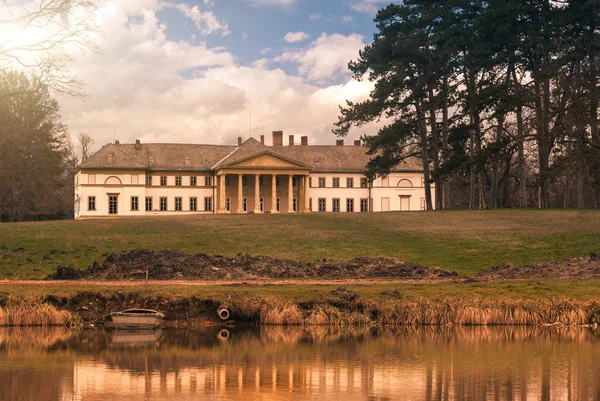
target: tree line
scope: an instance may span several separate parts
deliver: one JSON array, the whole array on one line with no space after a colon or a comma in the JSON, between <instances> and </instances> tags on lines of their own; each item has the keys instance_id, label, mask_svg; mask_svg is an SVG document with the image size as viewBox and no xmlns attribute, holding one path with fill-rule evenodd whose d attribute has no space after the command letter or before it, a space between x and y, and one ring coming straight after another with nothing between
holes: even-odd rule
<instances>
[{"instance_id":1,"label":"tree line","mask_svg":"<svg viewBox=\"0 0 600 401\"><path fill-rule=\"evenodd\" d=\"M347 135L350 129L380 120L386 123L377 134L362 137L373 157L368 166L368 175L386 174L408 156L418 156L423 161L428 209L517 207L600 207L600 130L598 125L600 37L600 1L596 0L440 0L406 0L401 4L392 4L378 12L375 21L377 29L372 42L361 51L358 60L348 63L355 79L374 81L375 87L368 100L343 106L334 133L341 136Z\"/></svg>"}]
</instances>

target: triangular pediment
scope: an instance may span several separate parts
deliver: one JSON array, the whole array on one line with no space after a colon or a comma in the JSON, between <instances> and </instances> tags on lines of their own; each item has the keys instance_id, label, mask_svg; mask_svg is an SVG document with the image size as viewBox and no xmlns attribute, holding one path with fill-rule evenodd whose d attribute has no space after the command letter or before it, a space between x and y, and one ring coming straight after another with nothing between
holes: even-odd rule
<instances>
[{"instance_id":1,"label":"triangular pediment","mask_svg":"<svg viewBox=\"0 0 600 401\"><path fill-rule=\"evenodd\" d=\"M310 168L303 164L271 153L267 151L232 164L227 166L229 168L257 168L280 169L287 169L291 168L295 169L302 168Z\"/></svg>"}]
</instances>

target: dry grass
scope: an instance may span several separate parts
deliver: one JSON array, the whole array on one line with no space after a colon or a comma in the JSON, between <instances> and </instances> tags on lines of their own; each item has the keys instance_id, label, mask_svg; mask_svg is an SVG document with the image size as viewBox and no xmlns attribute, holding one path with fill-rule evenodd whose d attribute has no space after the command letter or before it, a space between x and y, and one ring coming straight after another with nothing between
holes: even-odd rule
<instances>
[{"instance_id":1,"label":"dry grass","mask_svg":"<svg viewBox=\"0 0 600 401\"><path fill-rule=\"evenodd\" d=\"M69 311L63 310L59 310L49 304L40 304L23 302L17 304L0 307L0 326L65 326L73 324L75 320L74 316Z\"/></svg>"}]
</instances>

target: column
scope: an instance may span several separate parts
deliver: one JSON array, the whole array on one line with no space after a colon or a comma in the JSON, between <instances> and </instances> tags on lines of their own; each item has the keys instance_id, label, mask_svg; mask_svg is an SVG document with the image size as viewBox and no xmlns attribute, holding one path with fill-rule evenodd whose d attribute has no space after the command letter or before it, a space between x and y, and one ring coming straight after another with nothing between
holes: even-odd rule
<instances>
[{"instance_id":1,"label":"column","mask_svg":"<svg viewBox=\"0 0 600 401\"><path fill-rule=\"evenodd\" d=\"M303 189L304 207L304 211L307 212L311 212L310 207L309 209L310 204L309 199L309 177L310 176L306 175L303 177L304 185Z\"/></svg>"},{"instance_id":2,"label":"column","mask_svg":"<svg viewBox=\"0 0 600 401\"><path fill-rule=\"evenodd\" d=\"M276 202L277 196L276 177L277 177L275 174L271 175L272 179L272 192L271 197L272 195L271 204L271 213L277 213L277 207Z\"/></svg>"},{"instance_id":3,"label":"column","mask_svg":"<svg viewBox=\"0 0 600 401\"><path fill-rule=\"evenodd\" d=\"M294 212L293 207L293 199L294 195L293 188L293 175L289 175L288 194L288 213L292 213Z\"/></svg>"},{"instance_id":4,"label":"column","mask_svg":"<svg viewBox=\"0 0 600 401\"><path fill-rule=\"evenodd\" d=\"M242 174L238 174L238 194L237 199L238 197L237 209L236 213L240 214L244 213L243 204L243 176Z\"/></svg>"},{"instance_id":5,"label":"column","mask_svg":"<svg viewBox=\"0 0 600 401\"><path fill-rule=\"evenodd\" d=\"M260 175L256 174L258 175L255 175L255 188L254 207L254 212L255 214L260 213Z\"/></svg>"},{"instance_id":6,"label":"column","mask_svg":"<svg viewBox=\"0 0 600 401\"><path fill-rule=\"evenodd\" d=\"M217 209L217 213L224 213L226 212L225 207L226 189L225 174L223 174L218 176L218 202L219 203L215 202Z\"/></svg>"}]
</instances>

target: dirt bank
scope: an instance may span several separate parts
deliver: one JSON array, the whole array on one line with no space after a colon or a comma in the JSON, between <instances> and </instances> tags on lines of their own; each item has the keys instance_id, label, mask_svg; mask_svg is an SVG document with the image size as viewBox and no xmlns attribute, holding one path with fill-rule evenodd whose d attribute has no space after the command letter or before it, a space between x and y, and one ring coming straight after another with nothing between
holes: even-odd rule
<instances>
[{"instance_id":1,"label":"dirt bank","mask_svg":"<svg viewBox=\"0 0 600 401\"><path fill-rule=\"evenodd\" d=\"M385 258L359 258L346 262L335 262L328 260L318 263L303 262L279 259L264 256L240 255L233 258L202 254L192 255L173 250L136 250L126 253L109 255L103 262L95 262L85 270L77 270L72 267L58 266L56 272L47 278L57 280L74 280L78 279L95 280L111 280L144 279L147 271L149 280L185 279L224 280L239 279L248 280L269 278L273 279L346 278L385 278L408 279L426 279L456 277L457 273L437 268Z\"/></svg>"},{"instance_id":2,"label":"dirt bank","mask_svg":"<svg viewBox=\"0 0 600 401\"><path fill-rule=\"evenodd\" d=\"M480 271L476 274L475 279L481 281L486 281L514 279L600 279L600 255L592 253L588 256L583 258L572 258L564 261L534 264L519 266L504 265L496 266L489 270Z\"/></svg>"}]
</instances>

